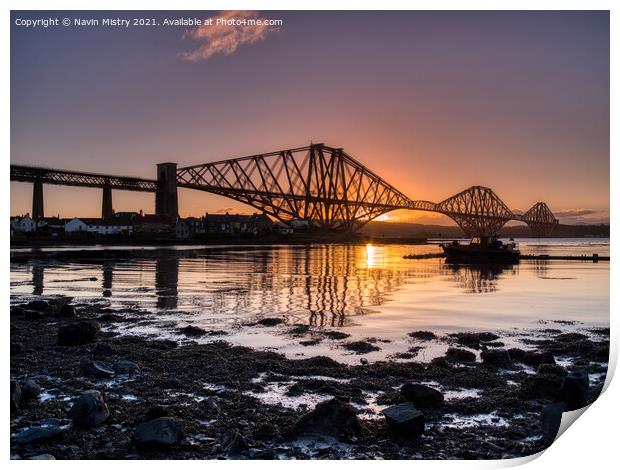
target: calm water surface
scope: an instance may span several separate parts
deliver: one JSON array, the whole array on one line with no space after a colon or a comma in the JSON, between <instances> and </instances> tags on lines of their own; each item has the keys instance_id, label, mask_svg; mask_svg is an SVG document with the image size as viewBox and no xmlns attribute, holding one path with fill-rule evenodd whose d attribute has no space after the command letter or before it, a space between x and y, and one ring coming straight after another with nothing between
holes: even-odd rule
<instances>
[{"instance_id":1,"label":"calm water surface","mask_svg":"<svg viewBox=\"0 0 620 470\"><path fill-rule=\"evenodd\" d=\"M566 321L577 322L572 328L609 325L609 262L525 261L515 266L449 266L441 259L405 260L402 255L439 252L435 245L316 245L312 246L259 246L179 247L162 249L144 248L145 257L118 256L113 260L103 261L98 257L99 247L73 247L69 250L91 250L94 255L89 259L11 262L11 293L14 300L19 296L64 295L114 308L138 307L153 314L128 328L138 333L175 335L174 328L188 324L231 332L226 340L255 347L277 349L289 355L327 354L349 363L360 359L341 349L338 342L326 340L316 345L304 346L287 334L284 327L250 327L244 325L265 317L285 317L288 324L310 324L319 328L340 329L352 335L352 340L373 337L391 341L379 344L382 350L366 355L371 360L380 359L413 346L407 332L423 329L444 332L475 330L499 331L518 342L519 335L554 322L554 328ZM609 255L609 239L522 239L519 246L524 253ZM430 357L443 353L445 346L435 345L423 353Z\"/></svg>"}]
</instances>

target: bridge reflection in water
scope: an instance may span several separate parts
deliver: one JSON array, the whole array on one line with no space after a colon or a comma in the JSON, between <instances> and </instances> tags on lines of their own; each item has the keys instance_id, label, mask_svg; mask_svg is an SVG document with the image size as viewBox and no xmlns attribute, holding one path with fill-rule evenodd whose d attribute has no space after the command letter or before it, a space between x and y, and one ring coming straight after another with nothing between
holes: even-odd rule
<instances>
[{"instance_id":1,"label":"bridge reflection in water","mask_svg":"<svg viewBox=\"0 0 620 470\"><path fill-rule=\"evenodd\" d=\"M354 321L353 317L366 314L389 302L393 295L407 286L438 281L462 293L485 294L500 289L502 278L518 274L518 266L456 266L444 264L444 259L403 260L402 255L411 247L399 247L340 245L210 248L206 250L152 250L141 257L100 260L95 257L64 263L55 262L49 266L39 260L23 266L12 266L12 277L15 281L22 275L25 283L31 280L32 291L26 293L51 295L58 294L96 299L103 297L115 307L135 306L162 313L186 312L200 315L203 323L227 321L241 323L267 317L286 315L290 323L330 326L343 326ZM419 246L419 250L433 251L437 247ZM545 273L543 266L537 266L535 272ZM19 290L18 282L13 282L12 291Z\"/></svg>"}]
</instances>

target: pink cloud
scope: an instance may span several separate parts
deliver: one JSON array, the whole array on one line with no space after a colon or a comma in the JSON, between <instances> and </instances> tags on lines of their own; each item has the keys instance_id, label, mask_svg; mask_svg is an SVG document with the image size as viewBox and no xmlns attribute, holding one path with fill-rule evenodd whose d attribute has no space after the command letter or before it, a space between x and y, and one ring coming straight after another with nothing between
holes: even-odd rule
<instances>
[{"instance_id":1,"label":"pink cloud","mask_svg":"<svg viewBox=\"0 0 620 470\"><path fill-rule=\"evenodd\" d=\"M203 24L187 32L184 36L202 44L196 49L178 54L182 59L194 62L208 59L217 54L232 55L241 45L254 43L264 40L269 35L280 30L280 28L266 24L266 18L262 17L255 11L222 11L219 15L212 17L212 24ZM222 22L229 22L233 20L237 22L248 21L252 24L227 24Z\"/></svg>"}]
</instances>

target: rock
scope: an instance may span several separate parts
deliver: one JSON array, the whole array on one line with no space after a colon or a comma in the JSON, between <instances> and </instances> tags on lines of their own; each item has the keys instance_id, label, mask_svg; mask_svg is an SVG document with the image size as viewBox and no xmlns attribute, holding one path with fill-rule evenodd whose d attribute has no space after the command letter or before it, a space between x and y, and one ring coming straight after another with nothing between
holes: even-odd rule
<instances>
[{"instance_id":1,"label":"rock","mask_svg":"<svg viewBox=\"0 0 620 470\"><path fill-rule=\"evenodd\" d=\"M71 305L67 304L61 304L58 310L58 316L62 318L76 318L77 315L75 307Z\"/></svg>"},{"instance_id":2,"label":"rock","mask_svg":"<svg viewBox=\"0 0 620 470\"><path fill-rule=\"evenodd\" d=\"M308 434L318 434L330 436L340 439L348 440L360 433L361 427L355 409L350 405L341 401L336 398L321 402L310 412L301 417L296 424L294 430L295 434L299 435Z\"/></svg>"},{"instance_id":3,"label":"rock","mask_svg":"<svg viewBox=\"0 0 620 470\"><path fill-rule=\"evenodd\" d=\"M98 343L92 348L91 353L95 356L101 356L106 357L110 356L114 354L114 349L109 344L105 343Z\"/></svg>"},{"instance_id":4,"label":"rock","mask_svg":"<svg viewBox=\"0 0 620 470\"><path fill-rule=\"evenodd\" d=\"M29 302L22 307L26 310L32 310L42 312L47 312L51 310L51 307L48 302L47 302L43 300L35 300Z\"/></svg>"},{"instance_id":5,"label":"rock","mask_svg":"<svg viewBox=\"0 0 620 470\"><path fill-rule=\"evenodd\" d=\"M56 460L54 456L50 454L41 454L34 456L30 457L30 460Z\"/></svg>"},{"instance_id":6,"label":"rock","mask_svg":"<svg viewBox=\"0 0 620 470\"><path fill-rule=\"evenodd\" d=\"M88 361L81 364L81 370L84 375L89 377L98 378L108 378L113 376L115 372L109 365L101 361L96 360L92 361Z\"/></svg>"},{"instance_id":7,"label":"rock","mask_svg":"<svg viewBox=\"0 0 620 470\"><path fill-rule=\"evenodd\" d=\"M112 313L105 313L103 314L98 316L97 320L103 322L121 322L125 321L125 317Z\"/></svg>"},{"instance_id":8,"label":"rock","mask_svg":"<svg viewBox=\"0 0 620 470\"><path fill-rule=\"evenodd\" d=\"M64 432L64 430L58 426L51 425L53 426L39 426L31 427L19 433L15 437L11 438L13 442L19 444L31 444L45 442L59 438Z\"/></svg>"},{"instance_id":9,"label":"rock","mask_svg":"<svg viewBox=\"0 0 620 470\"><path fill-rule=\"evenodd\" d=\"M207 331L201 328L195 326L189 325L183 328L179 328L178 331L186 336L194 337L198 337L203 336L208 333L207 332Z\"/></svg>"},{"instance_id":10,"label":"rock","mask_svg":"<svg viewBox=\"0 0 620 470\"><path fill-rule=\"evenodd\" d=\"M101 328L99 323L93 320L81 320L59 328L57 341L59 345L66 346L80 345L94 342Z\"/></svg>"},{"instance_id":11,"label":"rock","mask_svg":"<svg viewBox=\"0 0 620 470\"><path fill-rule=\"evenodd\" d=\"M537 399L542 398L549 399L553 399L557 396L562 384L562 377L554 374L542 373L538 373L536 374L527 376L521 386L519 394L522 398L531 399Z\"/></svg>"},{"instance_id":12,"label":"rock","mask_svg":"<svg viewBox=\"0 0 620 470\"><path fill-rule=\"evenodd\" d=\"M90 390L81 394L79 398L75 402L69 412L69 415L72 420L77 423L88 426L97 426L104 422L109 416L109 411L102 394L98 391L94 390Z\"/></svg>"},{"instance_id":13,"label":"rock","mask_svg":"<svg viewBox=\"0 0 620 470\"><path fill-rule=\"evenodd\" d=\"M280 318L265 318L258 321L257 324L264 326L275 326L284 323L284 319Z\"/></svg>"},{"instance_id":14,"label":"rock","mask_svg":"<svg viewBox=\"0 0 620 470\"><path fill-rule=\"evenodd\" d=\"M359 340L361 341L357 341L349 342L342 344L342 347L357 354L365 354L371 352L380 350L380 348L374 345L367 341Z\"/></svg>"},{"instance_id":15,"label":"rock","mask_svg":"<svg viewBox=\"0 0 620 470\"><path fill-rule=\"evenodd\" d=\"M542 364L556 364L555 359L552 353L548 352L526 351L521 360L524 364L536 367Z\"/></svg>"},{"instance_id":16,"label":"rock","mask_svg":"<svg viewBox=\"0 0 620 470\"><path fill-rule=\"evenodd\" d=\"M184 427L183 421L176 418L168 417L161 417L142 423L136 428L133 439L137 447L147 448L156 447L165 447L173 445L182 438Z\"/></svg>"},{"instance_id":17,"label":"rock","mask_svg":"<svg viewBox=\"0 0 620 470\"><path fill-rule=\"evenodd\" d=\"M556 399L557 402L562 402L566 404L568 411L576 410L582 408L587 405L589 386L589 380L588 373L584 370L571 372L565 377Z\"/></svg>"},{"instance_id":18,"label":"rock","mask_svg":"<svg viewBox=\"0 0 620 470\"><path fill-rule=\"evenodd\" d=\"M495 367L508 367L512 362L509 352L505 349L488 349L481 352L481 358L483 363L490 366Z\"/></svg>"},{"instance_id":19,"label":"rock","mask_svg":"<svg viewBox=\"0 0 620 470\"><path fill-rule=\"evenodd\" d=\"M412 403L407 402L391 406L382 411L387 423L393 431L402 436L411 439L419 437L423 434L425 425L424 417L423 413L416 408Z\"/></svg>"},{"instance_id":20,"label":"rock","mask_svg":"<svg viewBox=\"0 0 620 470\"><path fill-rule=\"evenodd\" d=\"M21 399L24 400L36 399L41 393L41 388L35 381L31 380L26 380L20 383L21 389Z\"/></svg>"},{"instance_id":21,"label":"rock","mask_svg":"<svg viewBox=\"0 0 620 470\"><path fill-rule=\"evenodd\" d=\"M10 394L11 410L14 410L18 408L20 403L21 399L22 392L21 387L17 381L11 379L10 384Z\"/></svg>"},{"instance_id":22,"label":"rock","mask_svg":"<svg viewBox=\"0 0 620 470\"><path fill-rule=\"evenodd\" d=\"M369 361L365 358L360 358L360 363L363 365L368 365L369 363Z\"/></svg>"},{"instance_id":23,"label":"rock","mask_svg":"<svg viewBox=\"0 0 620 470\"><path fill-rule=\"evenodd\" d=\"M498 335L488 332L480 332L476 333L472 332L463 332L447 335L454 339L458 344L474 349L481 349L483 343L488 343L499 339Z\"/></svg>"},{"instance_id":24,"label":"rock","mask_svg":"<svg viewBox=\"0 0 620 470\"><path fill-rule=\"evenodd\" d=\"M401 395L403 399L414 404L417 408L433 408L441 406L444 400L443 394L437 390L422 384L410 383L406 383L401 388Z\"/></svg>"},{"instance_id":25,"label":"rock","mask_svg":"<svg viewBox=\"0 0 620 470\"><path fill-rule=\"evenodd\" d=\"M545 407L542 412L541 416L543 436L543 440L547 446L552 444L556 437L561 423L562 413L568 410L566 404L562 403L555 403Z\"/></svg>"},{"instance_id":26,"label":"rock","mask_svg":"<svg viewBox=\"0 0 620 470\"><path fill-rule=\"evenodd\" d=\"M10 309L10 317L12 318L16 318L23 317L25 314L25 310L23 307L19 306L12 306Z\"/></svg>"},{"instance_id":27,"label":"rock","mask_svg":"<svg viewBox=\"0 0 620 470\"><path fill-rule=\"evenodd\" d=\"M227 437L226 450L228 457L233 457L241 455L245 453L249 450L249 446L243 436L239 432L235 432L231 435Z\"/></svg>"},{"instance_id":28,"label":"rock","mask_svg":"<svg viewBox=\"0 0 620 470\"><path fill-rule=\"evenodd\" d=\"M351 336L352 335L339 331L327 330L322 332L323 336L329 339L336 340L342 340L347 338Z\"/></svg>"},{"instance_id":29,"label":"rock","mask_svg":"<svg viewBox=\"0 0 620 470\"><path fill-rule=\"evenodd\" d=\"M537 369L537 373L542 374L548 374L557 375L562 377L566 376L568 372L562 366L555 364L540 364Z\"/></svg>"},{"instance_id":30,"label":"rock","mask_svg":"<svg viewBox=\"0 0 620 470\"><path fill-rule=\"evenodd\" d=\"M119 374L131 374L140 372L140 367L135 363L131 361L127 360L120 360L113 363L112 367L115 372Z\"/></svg>"},{"instance_id":31,"label":"rock","mask_svg":"<svg viewBox=\"0 0 620 470\"><path fill-rule=\"evenodd\" d=\"M46 313L44 311L34 310L25 310L24 314L24 318L27 320L38 320L42 319L46 317Z\"/></svg>"},{"instance_id":32,"label":"rock","mask_svg":"<svg viewBox=\"0 0 620 470\"><path fill-rule=\"evenodd\" d=\"M476 356L473 352L462 349L449 347L446 353L445 357L448 362L459 363L472 363L476 361Z\"/></svg>"},{"instance_id":33,"label":"rock","mask_svg":"<svg viewBox=\"0 0 620 470\"><path fill-rule=\"evenodd\" d=\"M436 339L437 337L433 332L429 331L416 331L408 334L409 337L419 340L424 341L428 341Z\"/></svg>"}]
</instances>

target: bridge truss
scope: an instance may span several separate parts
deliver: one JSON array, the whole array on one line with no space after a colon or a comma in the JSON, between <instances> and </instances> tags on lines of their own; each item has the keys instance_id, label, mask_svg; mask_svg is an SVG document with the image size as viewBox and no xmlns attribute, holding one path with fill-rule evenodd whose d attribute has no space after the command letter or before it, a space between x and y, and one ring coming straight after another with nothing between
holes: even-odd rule
<instances>
[{"instance_id":1,"label":"bridge truss","mask_svg":"<svg viewBox=\"0 0 620 470\"><path fill-rule=\"evenodd\" d=\"M312 226L343 230L355 230L381 214L398 209L408 209L441 213L453 219L468 236L495 236L508 221L515 220L528 224L536 236L550 236L558 222L547 205L541 201L523 214L516 214L488 187L474 186L438 203L422 200L412 200L341 149L329 147L322 143L309 146L185 167L176 169L176 186L204 191L234 199L287 224L297 221L303 221ZM95 187L135 191L158 192L158 180L11 165L11 180L60 185Z\"/></svg>"}]
</instances>

